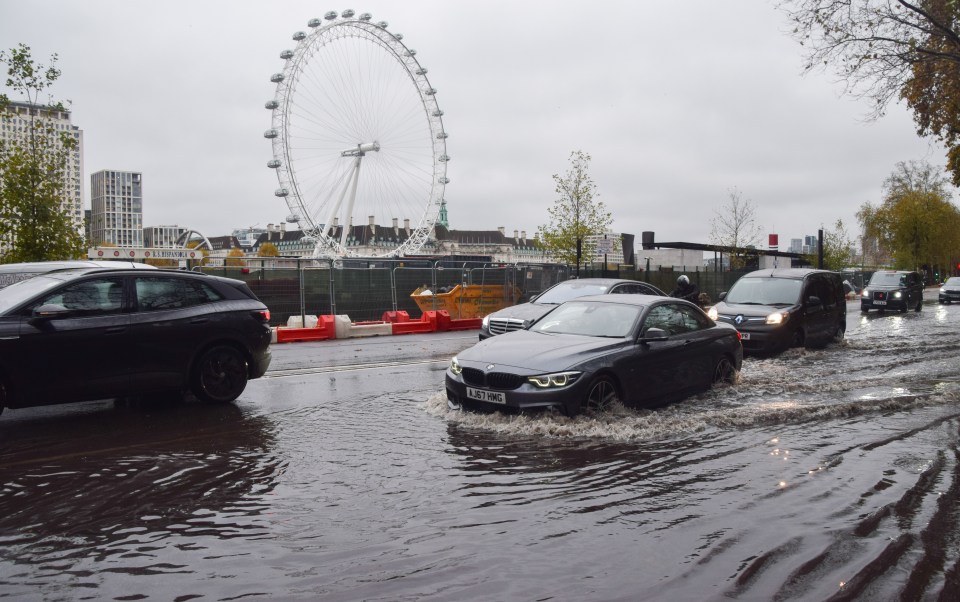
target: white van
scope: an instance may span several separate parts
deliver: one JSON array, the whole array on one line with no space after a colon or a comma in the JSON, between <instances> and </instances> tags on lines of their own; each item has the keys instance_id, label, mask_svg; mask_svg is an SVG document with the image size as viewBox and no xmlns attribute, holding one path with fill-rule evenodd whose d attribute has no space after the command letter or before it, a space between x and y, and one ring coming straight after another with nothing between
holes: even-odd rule
<instances>
[{"instance_id":1,"label":"white van","mask_svg":"<svg viewBox=\"0 0 960 602\"><path fill-rule=\"evenodd\" d=\"M156 267L148 264L126 261L74 260L58 261L26 262L0 265L0 289L19 281L28 279L38 275L58 270L77 268L124 269L156 269Z\"/></svg>"}]
</instances>

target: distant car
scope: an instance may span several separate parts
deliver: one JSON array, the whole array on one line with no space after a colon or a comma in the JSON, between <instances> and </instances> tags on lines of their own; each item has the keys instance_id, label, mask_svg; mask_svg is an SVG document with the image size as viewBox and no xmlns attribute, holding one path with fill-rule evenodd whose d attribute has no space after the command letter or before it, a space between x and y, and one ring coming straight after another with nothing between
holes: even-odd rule
<instances>
[{"instance_id":1,"label":"distant car","mask_svg":"<svg viewBox=\"0 0 960 602\"><path fill-rule=\"evenodd\" d=\"M561 303L578 297L602 294L641 294L661 296L668 296L662 290L648 283L631 280L600 278L585 278L563 281L549 288L526 303L515 305L492 313L483 318L479 336L480 340L508 332L519 330L534 322Z\"/></svg>"},{"instance_id":2,"label":"distant car","mask_svg":"<svg viewBox=\"0 0 960 602\"><path fill-rule=\"evenodd\" d=\"M955 301L960 301L960 277L949 277L942 285L939 290L938 302L942 304L949 304Z\"/></svg>"},{"instance_id":3,"label":"distant car","mask_svg":"<svg viewBox=\"0 0 960 602\"><path fill-rule=\"evenodd\" d=\"M453 357L445 376L446 394L450 408L501 409L523 410L553 406L572 416L584 410L601 410L614 401L651 408L703 391L718 382L736 382L743 355L738 333L731 326L715 323L694 303L662 296L625 294L586 296L560 304L527 329L485 339Z\"/></svg>"},{"instance_id":4,"label":"distant car","mask_svg":"<svg viewBox=\"0 0 960 602\"><path fill-rule=\"evenodd\" d=\"M139 269L113 270L88 268L53 271L0 289L0 409L131 396L161 392L191 392L206 402L230 402L242 394L248 380L262 376L271 362L269 311L242 281L189 272Z\"/></svg>"},{"instance_id":5,"label":"distant car","mask_svg":"<svg viewBox=\"0 0 960 602\"><path fill-rule=\"evenodd\" d=\"M913 271L885 271L875 272L861 293L861 311L865 313L872 309L883 311L889 309L904 312L910 309L920 312L922 308L924 283L920 273Z\"/></svg>"},{"instance_id":6,"label":"distant car","mask_svg":"<svg viewBox=\"0 0 960 602\"><path fill-rule=\"evenodd\" d=\"M743 348L747 353L775 354L791 347L819 347L843 339L846 325L846 303L843 282L839 273L830 271L800 268L758 270L744 275L727 292L721 293L721 300L708 310L708 315L714 320L732 325L741 332Z\"/></svg>"},{"instance_id":7,"label":"distant car","mask_svg":"<svg viewBox=\"0 0 960 602\"><path fill-rule=\"evenodd\" d=\"M0 265L0 289L4 288L9 285L42 274L63 269L80 268L119 269L156 269L156 267L148 264L129 261L73 260L58 261L26 262Z\"/></svg>"}]
</instances>

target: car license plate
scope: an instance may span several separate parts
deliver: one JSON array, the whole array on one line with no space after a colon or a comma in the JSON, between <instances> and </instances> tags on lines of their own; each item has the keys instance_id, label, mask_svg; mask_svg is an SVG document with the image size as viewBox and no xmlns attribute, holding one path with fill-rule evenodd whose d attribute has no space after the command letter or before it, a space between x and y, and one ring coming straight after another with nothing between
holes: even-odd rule
<instances>
[{"instance_id":1,"label":"car license plate","mask_svg":"<svg viewBox=\"0 0 960 602\"><path fill-rule=\"evenodd\" d=\"M742 340L750 340L750 333L742 332L740 333L741 339Z\"/></svg>"},{"instance_id":2,"label":"car license plate","mask_svg":"<svg viewBox=\"0 0 960 602\"><path fill-rule=\"evenodd\" d=\"M879 300L875 300L874 303L876 305L885 305L888 303L885 301Z\"/></svg>"},{"instance_id":3,"label":"car license plate","mask_svg":"<svg viewBox=\"0 0 960 602\"><path fill-rule=\"evenodd\" d=\"M504 404L506 403L505 393L472 388L467 386L466 391L467 397L474 400L482 401L491 403Z\"/></svg>"}]
</instances>

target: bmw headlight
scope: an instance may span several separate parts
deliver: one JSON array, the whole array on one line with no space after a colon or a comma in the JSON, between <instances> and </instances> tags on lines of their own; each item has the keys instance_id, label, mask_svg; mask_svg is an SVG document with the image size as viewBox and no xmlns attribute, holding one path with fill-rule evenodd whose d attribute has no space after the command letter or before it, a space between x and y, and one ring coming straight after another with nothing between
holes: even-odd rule
<instances>
[{"instance_id":1,"label":"bmw headlight","mask_svg":"<svg viewBox=\"0 0 960 602\"><path fill-rule=\"evenodd\" d=\"M902 292L900 291L896 291L893 296L894 296L894 298L898 299L902 297Z\"/></svg>"},{"instance_id":2,"label":"bmw headlight","mask_svg":"<svg viewBox=\"0 0 960 602\"><path fill-rule=\"evenodd\" d=\"M487 329L489 328L489 315L487 315L482 318L482 328Z\"/></svg>"},{"instance_id":3,"label":"bmw headlight","mask_svg":"<svg viewBox=\"0 0 960 602\"><path fill-rule=\"evenodd\" d=\"M462 368L458 361L457 357L455 355L450 362L449 369L453 374L458 375L462 373Z\"/></svg>"},{"instance_id":4,"label":"bmw headlight","mask_svg":"<svg viewBox=\"0 0 960 602\"><path fill-rule=\"evenodd\" d=\"M941 287L939 290L940 293L945 294L946 292L945 288Z\"/></svg>"},{"instance_id":5,"label":"bmw headlight","mask_svg":"<svg viewBox=\"0 0 960 602\"><path fill-rule=\"evenodd\" d=\"M560 388L568 386L575 382L582 373L574 371L575 372L564 372L528 377L529 382L538 388Z\"/></svg>"},{"instance_id":6,"label":"bmw headlight","mask_svg":"<svg viewBox=\"0 0 960 602\"><path fill-rule=\"evenodd\" d=\"M715 321L718 320L719 315L718 312L715 307L710 307L707 312L707 314L710 319Z\"/></svg>"},{"instance_id":7,"label":"bmw headlight","mask_svg":"<svg viewBox=\"0 0 960 602\"><path fill-rule=\"evenodd\" d=\"M779 325L785 323L789 317L789 313L785 312L776 312L769 314L766 318L766 325Z\"/></svg>"}]
</instances>

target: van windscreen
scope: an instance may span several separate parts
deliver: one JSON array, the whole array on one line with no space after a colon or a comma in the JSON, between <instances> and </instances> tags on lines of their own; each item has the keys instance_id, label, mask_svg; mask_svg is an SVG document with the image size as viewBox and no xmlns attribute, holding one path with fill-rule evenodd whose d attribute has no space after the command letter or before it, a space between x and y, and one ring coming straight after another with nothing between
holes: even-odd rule
<instances>
[{"instance_id":1,"label":"van windscreen","mask_svg":"<svg viewBox=\"0 0 960 602\"><path fill-rule=\"evenodd\" d=\"M802 286L802 280L793 279L762 277L744 277L736 282L724 299L725 303L736 304L779 305L793 305L798 303Z\"/></svg>"}]
</instances>

